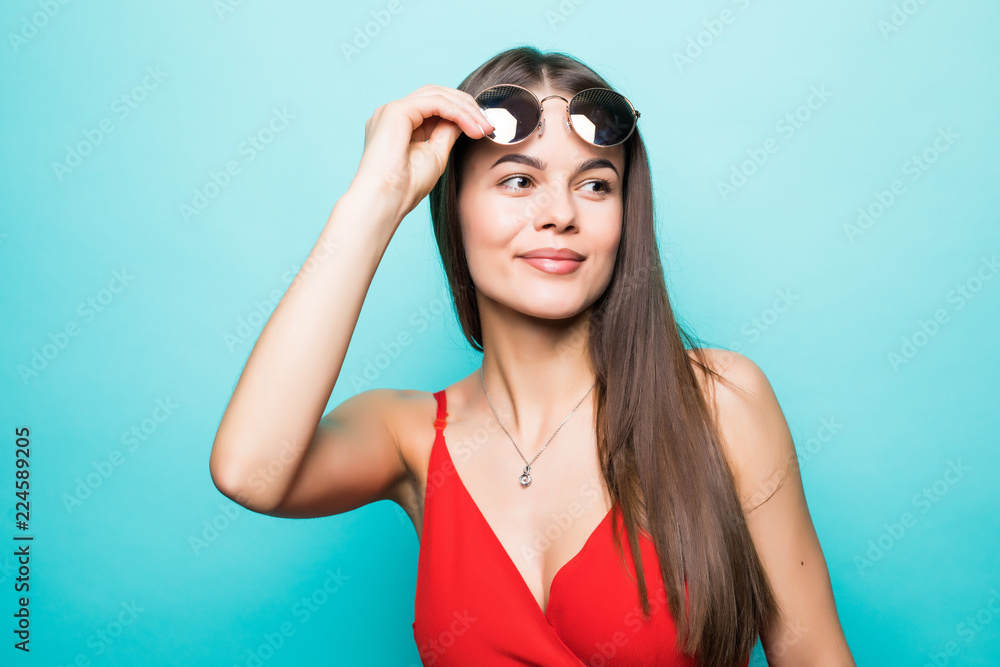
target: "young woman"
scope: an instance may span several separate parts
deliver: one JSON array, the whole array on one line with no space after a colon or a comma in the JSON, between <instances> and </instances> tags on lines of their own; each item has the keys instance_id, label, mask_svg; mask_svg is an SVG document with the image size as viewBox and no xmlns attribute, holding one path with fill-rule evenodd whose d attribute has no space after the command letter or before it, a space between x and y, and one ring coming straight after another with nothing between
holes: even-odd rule
<instances>
[{"instance_id":1,"label":"young woman","mask_svg":"<svg viewBox=\"0 0 1000 667\"><path fill-rule=\"evenodd\" d=\"M430 84L376 109L367 123L361 164L299 274L269 319L248 360L221 422L209 465L219 491L251 510L279 517L314 517L341 513L388 498L408 512L421 539L413 635L427 665L745 665L759 634L770 665L854 665L838 619L826 564L807 509L792 438L771 387L758 366L741 354L697 347L672 316L655 236L650 171L637 123L640 113L591 69L570 56L521 46L495 55L454 89ZM439 391L375 389L358 393L324 416L372 277L399 222L429 193L435 235L464 334L484 358L478 369Z\"/></svg>"}]
</instances>

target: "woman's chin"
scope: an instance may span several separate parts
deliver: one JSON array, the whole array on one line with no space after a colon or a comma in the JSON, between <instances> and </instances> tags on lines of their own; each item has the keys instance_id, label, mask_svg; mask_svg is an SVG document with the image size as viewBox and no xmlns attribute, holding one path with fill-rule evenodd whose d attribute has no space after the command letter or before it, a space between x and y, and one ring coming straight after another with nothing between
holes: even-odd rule
<instances>
[{"instance_id":1,"label":"woman's chin","mask_svg":"<svg viewBox=\"0 0 1000 667\"><path fill-rule=\"evenodd\" d=\"M555 291L526 290L518 293L518 298L505 298L502 303L508 308L527 316L541 319L558 320L571 318L579 314L586 306L587 302L585 298L574 290L572 294Z\"/></svg>"}]
</instances>

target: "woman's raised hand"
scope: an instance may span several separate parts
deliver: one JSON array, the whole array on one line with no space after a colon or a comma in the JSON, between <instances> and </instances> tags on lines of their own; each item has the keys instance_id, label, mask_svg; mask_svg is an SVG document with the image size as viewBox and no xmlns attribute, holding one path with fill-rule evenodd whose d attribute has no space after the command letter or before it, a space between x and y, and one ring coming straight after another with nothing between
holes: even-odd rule
<instances>
[{"instance_id":1,"label":"woman's raised hand","mask_svg":"<svg viewBox=\"0 0 1000 667\"><path fill-rule=\"evenodd\" d=\"M398 210L397 224L428 194L444 171L449 153L460 133L464 132L473 139L480 139L494 130L470 94L453 88L428 83L404 97L378 107L366 123L363 155L350 187L376 194Z\"/></svg>"}]
</instances>

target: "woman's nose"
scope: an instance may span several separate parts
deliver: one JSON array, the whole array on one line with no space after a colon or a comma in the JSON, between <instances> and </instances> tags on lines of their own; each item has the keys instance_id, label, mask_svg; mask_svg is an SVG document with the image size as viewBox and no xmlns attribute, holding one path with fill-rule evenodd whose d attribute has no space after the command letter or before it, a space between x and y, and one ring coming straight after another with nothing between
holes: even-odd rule
<instances>
[{"instance_id":1,"label":"woman's nose","mask_svg":"<svg viewBox=\"0 0 1000 667\"><path fill-rule=\"evenodd\" d=\"M576 218L574 205L568 188L555 187L550 185L547 189L540 193L535 203L537 207L535 218L535 229L543 229L550 225L555 225L559 231L573 224Z\"/></svg>"}]
</instances>

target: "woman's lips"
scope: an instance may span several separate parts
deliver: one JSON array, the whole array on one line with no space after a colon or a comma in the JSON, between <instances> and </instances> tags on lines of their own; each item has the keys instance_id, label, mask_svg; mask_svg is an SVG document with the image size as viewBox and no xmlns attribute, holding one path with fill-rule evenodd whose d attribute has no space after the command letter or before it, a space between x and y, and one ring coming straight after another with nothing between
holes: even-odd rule
<instances>
[{"instance_id":1,"label":"woman's lips","mask_svg":"<svg viewBox=\"0 0 1000 667\"><path fill-rule=\"evenodd\" d=\"M525 261L534 267L546 273L561 274L565 274L570 273L578 269L583 260L560 259L554 259L542 257L520 257Z\"/></svg>"}]
</instances>

